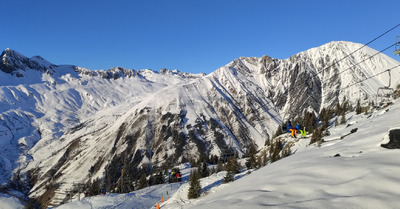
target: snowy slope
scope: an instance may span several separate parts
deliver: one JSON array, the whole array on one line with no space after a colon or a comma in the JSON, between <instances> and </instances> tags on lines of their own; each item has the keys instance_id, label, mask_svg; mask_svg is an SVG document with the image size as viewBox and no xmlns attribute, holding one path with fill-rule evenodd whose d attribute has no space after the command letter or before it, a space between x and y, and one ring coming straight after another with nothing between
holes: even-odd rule
<instances>
[{"instance_id":1,"label":"snowy slope","mask_svg":"<svg viewBox=\"0 0 400 209\"><path fill-rule=\"evenodd\" d=\"M385 143L384 139L392 127L400 127L400 122L396 119L400 113L400 102L398 99L393 106L379 110L367 115L355 115L349 112L347 121L345 125L330 128L331 136L325 138L320 147L313 145L308 145L309 139L301 139L296 145L297 152L292 155L246 175L246 171L238 175L237 180L228 184L221 184L225 171L220 173L201 179L202 195L199 199L187 200L188 182L175 189L176 184L170 186L175 188L169 190L168 186L157 186L158 195L152 200L142 198L144 190L128 194L101 196L86 198L82 201L64 205L60 208L66 209L79 207L86 208L101 208L105 207L116 208L129 208L146 204L148 208L153 208L159 199L164 196L165 202L160 204L161 208L252 208L276 207L281 208L396 208L400 203L399 198L400 164L398 157L400 150L389 150L381 147L380 143ZM348 133L354 128L358 128L357 132L341 140L338 138ZM147 196L154 195L153 188L149 188ZM334 157L337 153L341 156ZM136 193L142 194L138 197ZM129 202L129 205L123 204ZM171 192L175 192L172 196Z\"/></svg>"},{"instance_id":2,"label":"snowy slope","mask_svg":"<svg viewBox=\"0 0 400 209\"><path fill-rule=\"evenodd\" d=\"M329 107L346 100L353 104L360 98L365 104L374 99L377 88L387 85L389 77L386 73L344 89L347 86L400 64L385 55L372 56L377 52L367 47L330 68L325 68L363 45L347 42L333 42L322 46L302 52L285 60L278 60L265 56L260 58L241 57L207 75L196 75L163 69L157 72L150 70L134 70L119 68L96 71L74 66L57 66L39 57L27 58L16 52L8 49L3 53L0 68L0 158L0 185L9 188L12 179L24 188L13 188L33 198L39 198L47 191L45 187L51 184L58 186L50 201L52 205L59 205L65 198L65 190L71 189L74 183L86 183L98 177L103 178L108 165L127 153L141 159L132 166L165 166L170 163L178 164L203 154L227 155L236 152L243 154L250 145L261 147L269 141L279 125L287 119L297 117L304 110L318 112L323 107ZM392 70L391 86L400 84L400 70ZM35 177L32 188L28 183L29 173ZM89 172L93 166L97 169L94 173ZM351 67L360 62L357 67Z\"/></svg>"},{"instance_id":3,"label":"snowy slope","mask_svg":"<svg viewBox=\"0 0 400 209\"><path fill-rule=\"evenodd\" d=\"M57 66L37 57L27 58L17 52L7 49L2 55L3 64L0 73L0 150L0 183L7 188L14 175L23 172L19 177L25 183L28 177L25 172L31 169L37 169L42 160L59 152L61 142L58 140L64 133L69 132L72 128L90 121L98 121L97 125L101 126L112 122L127 110L138 103L149 94L171 85L187 82L203 75L182 73L165 69L156 72L149 70L142 70L138 71L119 68L114 68L107 71L95 71L73 66ZM54 165L48 165L50 169ZM8 74L5 69L9 70Z\"/></svg>"},{"instance_id":4,"label":"snowy slope","mask_svg":"<svg viewBox=\"0 0 400 209\"><path fill-rule=\"evenodd\" d=\"M190 208L220 208L228 206L232 208L263 208L269 206L273 206L281 208L396 208L400 203L399 197L400 164L398 160L399 150L389 150L379 146L391 127L399 127L398 115L400 115L400 104L398 100L395 105L383 110L376 110L371 115L352 115L346 124L354 124L349 127L345 125L330 129L332 136L324 138L326 142L319 147L312 145L299 150L293 155L263 168L219 190L214 194L206 195L186 206ZM358 128L357 132L341 140L337 138L350 132L354 128ZM338 153L341 157L333 157Z\"/></svg>"},{"instance_id":5,"label":"snowy slope","mask_svg":"<svg viewBox=\"0 0 400 209\"><path fill-rule=\"evenodd\" d=\"M118 194L110 193L105 195L101 195L84 198L83 200L77 201L77 196L74 196L72 201L68 203L55 208L61 209L76 208L84 209L97 208L127 208L144 209L148 209L156 206L156 204L161 204L161 197L164 200L170 199L172 196L176 194L178 190L182 187L182 183L172 183L166 184L156 185L148 187L125 194ZM183 182L187 183L192 168L188 167L188 164L183 164L180 166Z\"/></svg>"},{"instance_id":6,"label":"snowy slope","mask_svg":"<svg viewBox=\"0 0 400 209\"><path fill-rule=\"evenodd\" d=\"M41 140L32 150L36 150L31 154L35 160L28 165L27 169L40 168L40 180L31 190L31 196L38 196L44 193L43 185L51 179L54 175L58 176L55 181L61 184L57 190L54 204L59 204L65 196L61 191L71 188L74 183L84 183L90 179L94 179L98 177L103 177L107 164L117 155L128 149L129 139L133 136L137 137L132 152L139 153L150 148L156 151L153 157L154 165L160 166L168 160L162 158L166 155L173 156L178 155L178 163L184 157L197 156L199 152L189 140L189 147L184 149L182 153L176 153L175 148L169 149L173 145L171 140L162 140L161 125L156 125L165 123L161 118L171 112L177 114L183 109L187 111L183 123L175 123L184 131L189 132L185 123L193 123L202 115L207 118L217 117L216 111L212 109L202 100L209 97L216 85L212 78L206 77L192 83L162 88L162 95L157 92L149 95L140 102L131 107L122 104L112 108L105 109L87 120L82 125L64 133L58 140L43 146L41 145L46 142ZM243 115L243 126L249 127L251 134L258 145L263 145L265 140L261 134L249 124ZM216 149L210 149L211 154L222 155L214 141L212 133L201 139ZM241 150L241 145L234 135L230 138L224 140L234 149ZM148 142L146 128L140 128L148 126L150 120L154 127L152 133L153 141ZM228 130L234 132L241 132L242 126L234 124L235 118L230 118L233 124ZM99 171L89 176L88 172L94 164L93 159L99 163ZM237 111L237 107L230 102L226 102L226 111ZM225 99L217 93L220 102L219 106L223 105ZM66 163L58 165L65 157L68 152ZM144 158L143 163L138 165L148 164L149 160ZM115 113L122 110L128 111L120 115ZM52 152L43 152L39 150L56 150ZM275 130L276 122L272 127L267 129ZM115 153L112 148L118 147ZM107 121L113 121L112 125ZM188 149L191 145L193 149ZM62 148L57 150L56 147Z\"/></svg>"}]
</instances>

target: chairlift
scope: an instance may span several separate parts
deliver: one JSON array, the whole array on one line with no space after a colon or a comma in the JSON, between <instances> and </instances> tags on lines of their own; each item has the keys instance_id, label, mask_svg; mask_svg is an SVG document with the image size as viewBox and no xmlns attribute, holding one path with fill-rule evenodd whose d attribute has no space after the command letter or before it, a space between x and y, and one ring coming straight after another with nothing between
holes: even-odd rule
<instances>
[{"instance_id":1,"label":"chairlift","mask_svg":"<svg viewBox=\"0 0 400 209\"><path fill-rule=\"evenodd\" d=\"M400 36L397 36L396 39L396 43L395 48L394 55L400 55Z\"/></svg>"},{"instance_id":2,"label":"chairlift","mask_svg":"<svg viewBox=\"0 0 400 209\"><path fill-rule=\"evenodd\" d=\"M378 107L382 105L385 101L390 100L391 96L392 94L393 96L394 89L390 87L391 85L391 71L389 70L387 70L389 74L389 82L388 86L379 87L376 94L376 104ZM400 49L399 50L400 52Z\"/></svg>"}]
</instances>

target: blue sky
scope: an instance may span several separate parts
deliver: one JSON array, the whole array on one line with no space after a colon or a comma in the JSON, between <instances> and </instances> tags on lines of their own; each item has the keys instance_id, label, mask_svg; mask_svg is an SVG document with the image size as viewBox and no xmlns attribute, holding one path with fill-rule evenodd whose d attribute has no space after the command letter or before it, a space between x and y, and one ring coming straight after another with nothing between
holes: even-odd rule
<instances>
[{"instance_id":1,"label":"blue sky","mask_svg":"<svg viewBox=\"0 0 400 209\"><path fill-rule=\"evenodd\" d=\"M46 0L17 0L9 1L1 0L0 49L11 48L29 57L38 55L55 64L71 64L92 69L107 69L117 66L134 69L152 69L157 71L162 68L177 69L184 72L209 73L241 56L259 56L268 55L275 58L285 59L299 52L333 41L345 40L360 43L366 43L384 32L400 23L400 0L338 0L334 1L298 0L269 1L253 0L240 1L234 0L119 0L112 1L96 0L70 0L66 1ZM400 26L370 45L374 49L381 50L394 43L396 36L400 36ZM392 56L394 48L384 52L399 61L399 57Z\"/></svg>"}]
</instances>

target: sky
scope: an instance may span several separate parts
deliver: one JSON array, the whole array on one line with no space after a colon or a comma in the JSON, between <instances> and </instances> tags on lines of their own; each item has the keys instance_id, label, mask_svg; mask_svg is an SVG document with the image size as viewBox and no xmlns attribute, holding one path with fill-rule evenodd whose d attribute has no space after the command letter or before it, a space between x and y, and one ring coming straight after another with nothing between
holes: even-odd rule
<instances>
[{"instance_id":1,"label":"sky","mask_svg":"<svg viewBox=\"0 0 400 209\"><path fill-rule=\"evenodd\" d=\"M96 70L107 69L118 66L133 69L151 69L157 71L163 68L194 73L209 73L239 57L259 57L266 55L280 59L285 59L299 52L333 41L349 41L365 44L400 23L400 0L339 0L335 1L307 0L288 0L278 1L248 0L244 1L232 0L119 0L112 1L98 0L71 0L65 1L43 0L0 0L1 5L0 30L0 51L9 48L17 51L28 57L39 55L57 65L70 64ZM371 44L371 47L379 51L395 43L396 36L400 36L400 27L397 28ZM393 56L394 46L384 52L400 62L400 56Z\"/></svg>"}]
</instances>

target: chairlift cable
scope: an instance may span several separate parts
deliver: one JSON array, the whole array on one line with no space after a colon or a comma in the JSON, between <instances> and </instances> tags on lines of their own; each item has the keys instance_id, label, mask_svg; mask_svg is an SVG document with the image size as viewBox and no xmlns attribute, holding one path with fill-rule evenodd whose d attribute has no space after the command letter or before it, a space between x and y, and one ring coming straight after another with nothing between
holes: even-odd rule
<instances>
[{"instance_id":1,"label":"chairlift cable","mask_svg":"<svg viewBox=\"0 0 400 209\"><path fill-rule=\"evenodd\" d=\"M367 46L378 39L385 35L396 28L400 26L400 24L399 24L395 26L383 33L378 36L362 46L354 51L347 55L330 65L326 67L319 71L317 69L317 73L311 72L312 76L317 77L318 77L318 73L320 73L336 64L340 62L346 58L352 55L356 52ZM395 44L390 46L368 58L369 59L378 54L381 53L386 50L392 47L397 44ZM292 87L287 89L286 92L293 89L298 86L294 86ZM365 61L364 59L362 62ZM357 65L358 64L360 63L355 64ZM327 79L323 80L324 81ZM355 65L354 66L351 67L354 67Z\"/></svg>"},{"instance_id":2,"label":"chairlift cable","mask_svg":"<svg viewBox=\"0 0 400 209\"><path fill-rule=\"evenodd\" d=\"M337 61L327 67L323 68L321 71L317 71L317 73L312 73L315 77L319 75L317 74L320 73L329 68L333 66L339 62L350 56L356 52L360 50L371 43L380 38L391 31L400 26L400 24L397 25L385 32L380 35L369 42L365 44L359 48L349 54ZM369 59L381 53L394 46L398 45L398 44L397 40L396 43L393 44L384 49L365 59L340 72L339 73L334 75L335 76L339 75L344 72L347 71L352 68L355 67ZM362 80L362 81L351 84L351 86L362 82L369 79L367 79ZM323 83L332 77L329 77L329 78L322 80L321 83ZM346 87L339 89L339 91L343 90L344 89L350 87L350 86L346 86ZM380 73L370 77L368 78L370 78L374 77L380 74L382 73ZM394 67L395 68L399 66Z\"/></svg>"},{"instance_id":3,"label":"chairlift cable","mask_svg":"<svg viewBox=\"0 0 400 209\"><path fill-rule=\"evenodd\" d=\"M381 53L392 47L396 45L396 43L393 44L382 50L367 58L355 64L354 64L346 69L342 71L337 74L336 74L333 76L339 75L345 72L346 71L347 71L356 66L357 66L362 63ZM328 78L323 80L323 82L324 82L331 78L331 77Z\"/></svg>"},{"instance_id":4,"label":"chairlift cable","mask_svg":"<svg viewBox=\"0 0 400 209\"><path fill-rule=\"evenodd\" d=\"M397 25L383 33L367 43L362 46L349 54L337 61L327 67L324 68L320 71L318 73L323 71L329 68L343 60L348 57L352 55L356 52L367 46L378 39L385 35L396 28L400 26L400 24Z\"/></svg>"},{"instance_id":5,"label":"chairlift cable","mask_svg":"<svg viewBox=\"0 0 400 209\"><path fill-rule=\"evenodd\" d=\"M396 65L398 66L395 66L391 68L385 70L381 72L368 77L358 82L356 82L340 89L341 90L348 88L355 85L359 83L361 83L372 78L384 73L388 71L390 71L398 67L400 67L400 65Z\"/></svg>"},{"instance_id":6,"label":"chairlift cable","mask_svg":"<svg viewBox=\"0 0 400 209\"><path fill-rule=\"evenodd\" d=\"M398 67L400 67L400 65L396 65L398 66L395 66L391 68L387 69L383 71L368 77L358 82L356 82L345 87L339 89L339 91L341 91L345 89L355 85L359 83L361 83L372 78L382 74L386 72L389 72L394 69ZM287 112L288 111L285 111L285 115ZM306 101L308 99L307 97Z\"/></svg>"},{"instance_id":7,"label":"chairlift cable","mask_svg":"<svg viewBox=\"0 0 400 209\"><path fill-rule=\"evenodd\" d=\"M342 61L348 57L352 55L363 48L367 46L378 39L400 26L400 24L397 24L397 25L386 31L365 44L354 51L328 66L319 71L317 69L317 73L311 72L311 77L318 77L318 73L322 72L327 69ZM377 55L398 44L397 41L396 43L376 53L368 58L357 63L345 70L338 73L340 74L348 70ZM344 89L348 88L359 83L361 83L367 80L384 73L385 72L395 68L400 67L400 65L393 67L384 71L369 77L360 81L347 86L340 89L338 90L340 91ZM292 112L289 110L286 111L281 113L280 114L277 110L278 115L282 117L282 113L285 116L279 120L283 122L283 120L287 113ZM285 90L285 92L288 92L298 87L300 85L293 85L293 86ZM321 80L321 84L327 80L328 79L323 79L325 80ZM311 95L304 101L306 101L313 95Z\"/></svg>"},{"instance_id":8,"label":"chairlift cable","mask_svg":"<svg viewBox=\"0 0 400 209\"><path fill-rule=\"evenodd\" d=\"M355 67L369 59L379 54L396 45L398 43L395 43L391 45L382 50L363 60L342 71L337 74L333 75L335 76L339 75L352 68ZM342 90L354 85L361 83L376 76L384 73L385 72L400 66L400 65L391 68L384 71L369 77L358 82L354 83L350 85L339 89L339 91L343 91ZM334 63L337 63L347 57L354 53L373 41L377 39L376 37L375 39L366 44L358 49L354 51L348 55L336 62ZM322 80L321 79L321 84L322 84L326 81L332 77L329 77L329 78ZM293 89L296 87L298 87L298 85L294 85L293 87L285 91L288 91ZM305 101L306 101L313 95L309 95ZM380 37L387 33L388 31L383 34L378 37ZM285 115L289 112L285 111L284 115ZM314 76L317 76L319 74L314 74ZM333 64L328 67L328 68L333 65L335 64ZM400 25L400 24L396 26L396 27ZM391 29L391 30L395 28L395 27ZM323 68L326 69L328 69L327 68ZM324 93L321 94L324 95Z\"/></svg>"}]
</instances>

